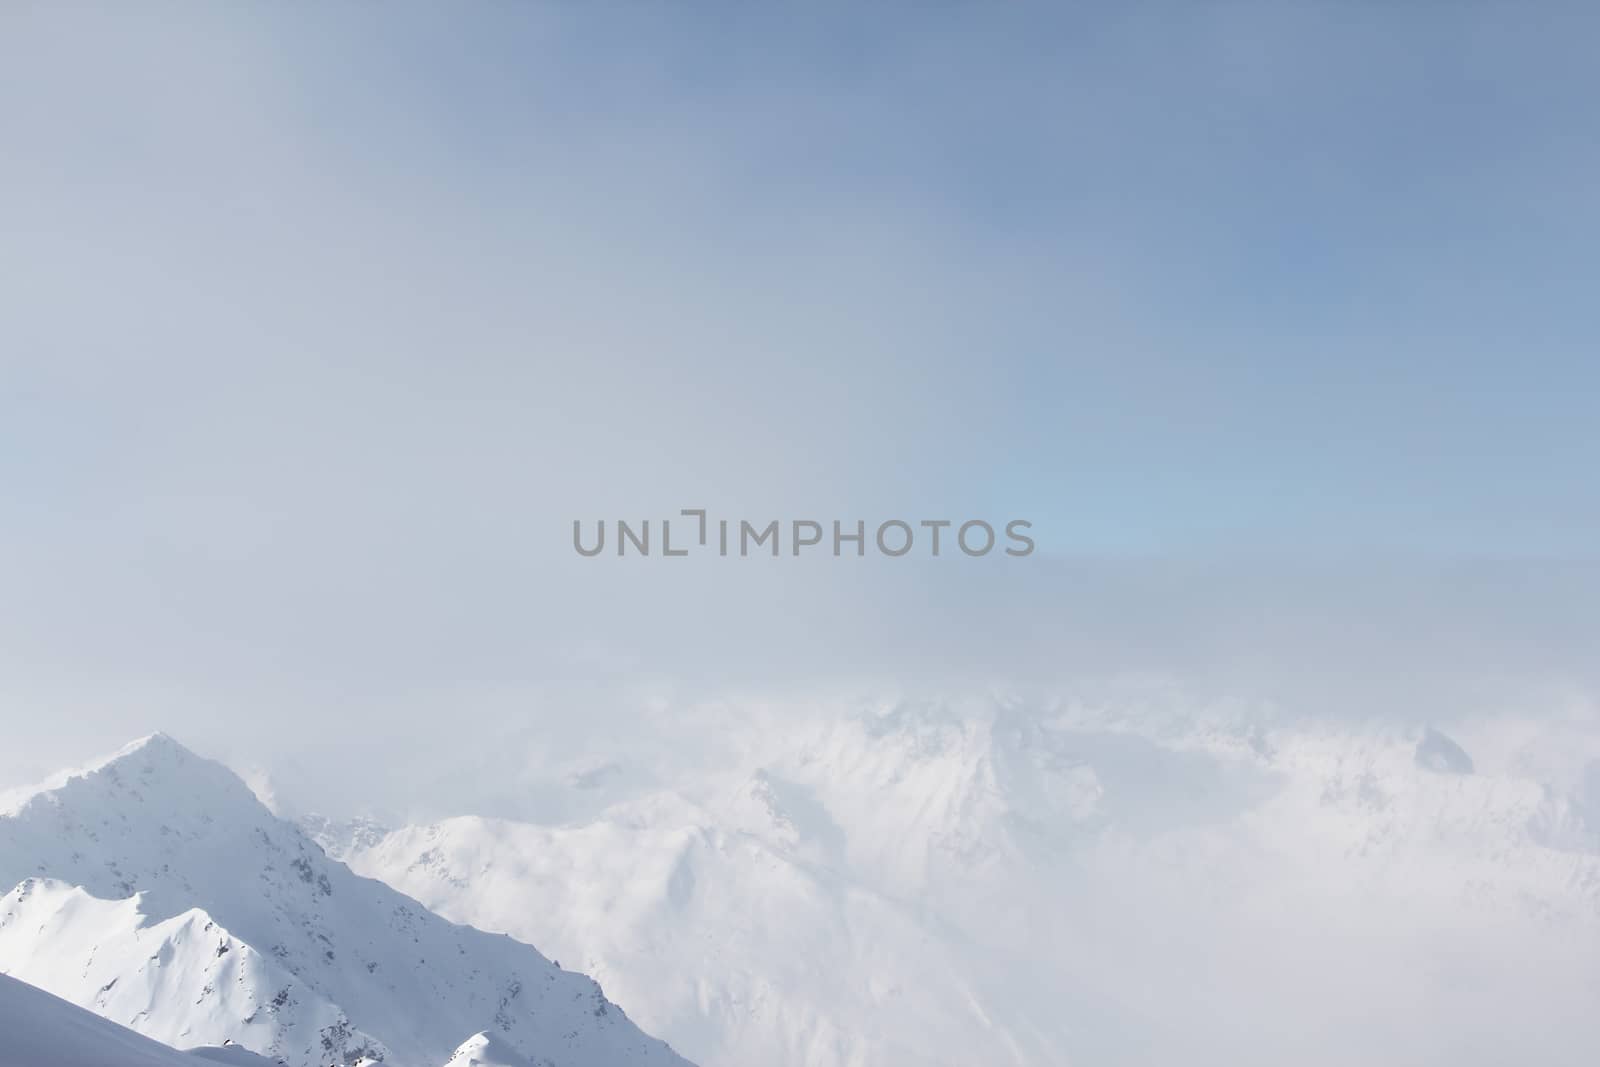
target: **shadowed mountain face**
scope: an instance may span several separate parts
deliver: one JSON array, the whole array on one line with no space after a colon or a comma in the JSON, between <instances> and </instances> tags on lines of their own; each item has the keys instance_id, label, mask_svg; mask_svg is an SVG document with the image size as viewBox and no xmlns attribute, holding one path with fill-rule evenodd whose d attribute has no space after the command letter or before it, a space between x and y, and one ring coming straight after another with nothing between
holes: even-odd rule
<instances>
[{"instance_id":1,"label":"shadowed mountain face","mask_svg":"<svg viewBox=\"0 0 1600 1067\"><path fill-rule=\"evenodd\" d=\"M466 1035L488 1030L507 1047L539 1064L604 1067L619 1063L678 1067L685 1061L638 1030L589 977L561 970L525 944L444 921L385 885L358 877L326 855L295 826L273 817L233 773L158 734L135 743L100 764L7 799L0 811L0 882L19 887L5 899L5 925L0 927L0 968L148 1034L184 1044L230 1040L301 1067L378 1055L403 1067L431 1067L446 1060Z\"/></svg>"},{"instance_id":2,"label":"shadowed mountain face","mask_svg":"<svg viewBox=\"0 0 1600 1067\"><path fill-rule=\"evenodd\" d=\"M1455 740L1430 727L1416 746L1415 759L1418 766L1441 773L1462 774L1471 774L1474 769L1473 761L1467 752Z\"/></svg>"},{"instance_id":3,"label":"shadowed mountain face","mask_svg":"<svg viewBox=\"0 0 1600 1067\"><path fill-rule=\"evenodd\" d=\"M235 1067L272 1067L274 1062L235 1046L207 1046L179 1052L19 980L0 974L0 1067L213 1067L218 1063Z\"/></svg>"}]
</instances>

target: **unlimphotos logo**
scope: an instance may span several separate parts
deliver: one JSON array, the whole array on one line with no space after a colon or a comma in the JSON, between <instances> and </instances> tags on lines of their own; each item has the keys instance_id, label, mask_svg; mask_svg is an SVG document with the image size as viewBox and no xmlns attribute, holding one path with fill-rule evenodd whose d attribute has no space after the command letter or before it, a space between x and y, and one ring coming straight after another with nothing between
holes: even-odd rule
<instances>
[{"instance_id":1,"label":"unlimphotos logo","mask_svg":"<svg viewBox=\"0 0 1600 1067\"><path fill-rule=\"evenodd\" d=\"M995 525L978 518L957 523L949 519L886 520L869 530L866 520L824 522L808 519L754 521L710 518L706 509L681 509L678 520L663 518L653 522L659 537L652 540L653 520L596 520L592 531L586 532L584 520L573 519L573 547L581 557L598 557L607 552L609 527L614 555L677 557L702 554L724 557L825 555L864 557L872 547L876 554L898 558L914 553L934 557L952 554L951 547L968 557L984 557L1001 545ZM1030 520L1014 519L1004 523L1004 556L1027 557L1035 551ZM675 535L673 521L680 522Z\"/></svg>"}]
</instances>

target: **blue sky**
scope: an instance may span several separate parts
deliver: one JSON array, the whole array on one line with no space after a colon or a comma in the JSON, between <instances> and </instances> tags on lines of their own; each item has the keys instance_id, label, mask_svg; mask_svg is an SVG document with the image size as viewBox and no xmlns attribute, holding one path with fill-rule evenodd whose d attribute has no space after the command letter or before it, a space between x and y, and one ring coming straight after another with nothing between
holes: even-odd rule
<instances>
[{"instance_id":1,"label":"blue sky","mask_svg":"<svg viewBox=\"0 0 1600 1067\"><path fill-rule=\"evenodd\" d=\"M500 9L466 21L411 8L377 26L352 11L310 26L304 12L219 11L180 27L123 18L133 48L103 40L118 22L17 9L10 79L8 230L17 235L18 360L56 344L109 360L179 366L261 358L177 330L124 354L44 313L110 284L128 294L139 327L183 289L232 297L217 334L264 315L305 316L290 344L307 362L377 359L349 349L363 331L423 377L463 366L486 384L536 364L563 412L592 414L612 439L714 474L707 489L743 492L751 477L717 443L756 435L783 468L822 437L826 456L861 508L950 504L1048 515L1051 551L1365 550L1532 556L1589 554L1600 520L1593 478L1596 323L1591 298L1596 216L1593 14L1547 8L1532 17L1499 6L1354 10L1343 4L1040 14L964 8L822 15ZM569 362L601 359L674 397L684 425L659 432ZM7 418L51 420L63 398L45 370Z\"/></svg>"},{"instance_id":2,"label":"blue sky","mask_svg":"<svg viewBox=\"0 0 1600 1067\"><path fill-rule=\"evenodd\" d=\"M1495 7L1404 11L1255 5L1110 16L1087 9L1046 18L958 7L910 18L905 10L821 21L779 16L519 24L496 46L465 30L449 46L405 40L378 68L410 86L419 134L466 169L537 168L548 129L557 158L620 155L627 170L606 213L654 242L667 215L671 260L706 271L707 289L690 296L697 319L726 316L718 288L816 311L822 318L808 348L767 353L771 336L706 360L720 381L725 360L803 362L848 381L864 362L867 399L844 414L869 421L876 400L935 463L865 463L870 493L923 475L928 495L1048 514L1053 549L1090 551L1347 547L1469 554L1588 554L1600 527L1587 458L1597 452L1588 402L1595 392L1592 248L1596 234L1593 15L1526 16ZM405 76L441 61L448 84ZM897 408L936 410L926 426ZM894 434L861 447L887 452Z\"/></svg>"},{"instance_id":3,"label":"blue sky","mask_svg":"<svg viewBox=\"0 0 1600 1067\"><path fill-rule=\"evenodd\" d=\"M1350 574L1399 574L1436 593L1465 567L1523 567L1511 599L1411 596L1410 631L1467 626L1461 647L1578 648L1570 609L1592 581L1599 522L1595 268L1599 14L1581 5L1181 5L997 11L992 5L677 11L547 5L423 8L186 7L165 19L112 7L12 4L0 13L0 478L8 705L93 709L92 730L179 727L240 701L293 703L311 717L354 703L375 718L396 689L582 675L596 646L614 677L724 666L915 675L932 663L1006 672L1057 659L1047 637L1092 632L1084 619L1126 618L1119 647L1158 661L1186 642L1138 636L1138 621L1200 613L1194 632L1229 632L1223 575L1335 617L1387 614L1336 596ZM654 515L700 504L757 517L1024 516L1035 520L1044 568L984 585L991 570L663 576L575 571L564 549L572 516ZM748 614L792 603L765 654L702 655L665 637L680 602L696 603L705 648L747 638ZM1027 654L990 643L975 606L1028 612ZM68 743L40 725L34 752Z\"/></svg>"}]
</instances>

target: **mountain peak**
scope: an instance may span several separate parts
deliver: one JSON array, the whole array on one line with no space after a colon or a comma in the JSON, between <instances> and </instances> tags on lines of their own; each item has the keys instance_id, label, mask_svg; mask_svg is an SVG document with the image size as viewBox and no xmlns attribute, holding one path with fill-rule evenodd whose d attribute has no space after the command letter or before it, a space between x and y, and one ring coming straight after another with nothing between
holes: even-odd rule
<instances>
[{"instance_id":1,"label":"mountain peak","mask_svg":"<svg viewBox=\"0 0 1600 1067\"><path fill-rule=\"evenodd\" d=\"M239 778L221 763L198 756L165 734L156 733L130 743L110 755L11 796L0 807L0 887L8 887L31 875L43 874L71 881L104 898L126 898L143 889L150 892L147 902L162 916L178 913L191 899L195 881L203 880L218 889L259 863L251 849L259 850L278 824ZM227 869L196 873L186 886L175 884L162 871L178 868L186 854L227 844Z\"/></svg>"},{"instance_id":2,"label":"mountain peak","mask_svg":"<svg viewBox=\"0 0 1600 1067\"><path fill-rule=\"evenodd\" d=\"M53 796L58 803L66 802L68 793L75 795L92 790L91 783L115 783L160 777L163 782L176 783L173 771L194 767L214 785L236 777L221 765L197 755L167 734L158 732L136 739L111 753L74 768L61 771L35 784L0 792L0 816L17 814L42 797Z\"/></svg>"},{"instance_id":3,"label":"mountain peak","mask_svg":"<svg viewBox=\"0 0 1600 1067\"><path fill-rule=\"evenodd\" d=\"M169 750L177 750L189 755L189 750L170 735L162 731L157 731L134 740L122 748L124 752L142 749Z\"/></svg>"},{"instance_id":4,"label":"mountain peak","mask_svg":"<svg viewBox=\"0 0 1600 1067\"><path fill-rule=\"evenodd\" d=\"M89 769L99 769L128 760L143 758L169 761L201 758L168 734L159 731L131 741L115 752L91 765Z\"/></svg>"},{"instance_id":5,"label":"mountain peak","mask_svg":"<svg viewBox=\"0 0 1600 1067\"><path fill-rule=\"evenodd\" d=\"M58 805L80 806L97 803L179 802L192 810L214 800L255 805L254 795L235 773L217 761L198 755L164 732L143 736L106 755L79 767L61 772L35 785L8 792L0 800L0 815L18 814L33 801L50 795Z\"/></svg>"}]
</instances>

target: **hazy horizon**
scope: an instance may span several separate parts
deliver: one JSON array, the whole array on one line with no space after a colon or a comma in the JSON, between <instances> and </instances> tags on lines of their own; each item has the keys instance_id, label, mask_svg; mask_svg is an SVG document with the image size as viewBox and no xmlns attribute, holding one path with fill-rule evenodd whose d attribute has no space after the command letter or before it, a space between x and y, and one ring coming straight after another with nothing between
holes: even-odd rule
<instances>
[{"instance_id":1,"label":"hazy horizon","mask_svg":"<svg viewBox=\"0 0 1600 1067\"><path fill-rule=\"evenodd\" d=\"M395 771L363 789L405 796L411 766L474 758L445 723L562 736L652 702L847 692L1058 691L1148 677L1299 713L1442 723L1520 702L1536 718L1547 690L1592 700L1600 499L1589 457L1600 453L1587 260L1597 232L1591 10L1367 9L1301 4L1128 12L865 11L700 13L502 7L459 21L422 6L391 5L380 27L354 12L240 6L191 9L165 20L114 9L19 3L0 12L4 371L0 378L0 704L9 710L0 780L21 781L158 728L226 758L305 762L336 804L342 747L381 735ZM585 560L570 549L571 521L672 515L687 506L747 517L1030 519L1039 550L1027 559Z\"/></svg>"}]
</instances>

